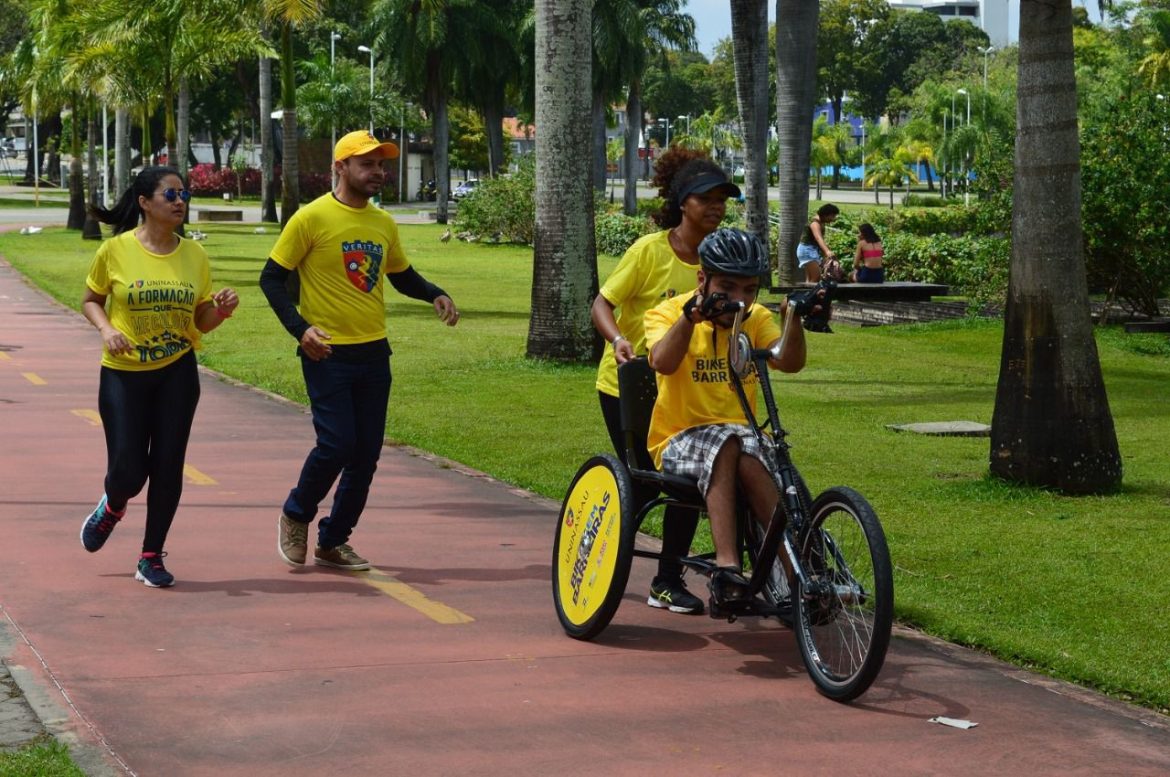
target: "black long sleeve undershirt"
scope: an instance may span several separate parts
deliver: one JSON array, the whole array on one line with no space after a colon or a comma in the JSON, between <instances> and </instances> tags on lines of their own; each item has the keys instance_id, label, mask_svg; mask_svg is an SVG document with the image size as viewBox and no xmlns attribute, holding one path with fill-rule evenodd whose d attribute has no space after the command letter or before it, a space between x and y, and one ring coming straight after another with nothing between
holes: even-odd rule
<instances>
[{"instance_id":1,"label":"black long sleeve undershirt","mask_svg":"<svg viewBox=\"0 0 1170 777\"><path fill-rule=\"evenodd\" d=\"M299 342L304 333L311 325L301 315L297 309L287 288L287 280L292 271L280 265L269 257L260 276L259 285L269 304L286 330ZM446 296L446 292L436 285L428 281L411 266L402 272L386 274L388 279L395 290L407 297L431 303L440 296Z\"/></svg>"}]
</instances>

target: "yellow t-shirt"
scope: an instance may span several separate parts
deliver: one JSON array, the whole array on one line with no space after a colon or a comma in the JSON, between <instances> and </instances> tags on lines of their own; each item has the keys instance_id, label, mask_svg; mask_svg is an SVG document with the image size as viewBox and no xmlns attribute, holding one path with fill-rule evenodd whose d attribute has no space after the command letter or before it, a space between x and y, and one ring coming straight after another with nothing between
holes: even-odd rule
<instances>
[{"instance_id":1,"label":"yellow t-shirt","mask_svg":"<svg viewBox=\"0 0 1170 777\"><path fill-rule=\"evenodd\" d=\"M637 355L645 355L646 347L643 320L647 310L681 292L693 289L696 283L698 265L687 264L676 255L669 242L669 229L641 237L632 244L600 290L600 294L615 307L615 319L623 335L630 343ZM607 344L600 360L595 387L601 392L618 397L617 367L612 344Z\"/></svg>"},{"instance_id":2,"label":"yellow t-shirt","mask_svg":"<svg viewBox=\"0 0 1170 777\"><path fill-rule=\"evenodd\" d=\"M329 192L300 209L289 220L269 256L285 269L299 270L301 288L300 313L309 323L329 333L333 344L344 345L372 342L386 337L384 297L385 274L405 271L410 265L405 256L394 218L371 203L359 210L343 204Z\"/></svg>"},{"instance_id":3,"label":"yellow t-shirt","mask_svg":"<svg viewBox=\"0 0 1170 777\"><path fill-rule=\"evenodd\" d=\"M102 365L119 370L142 371L162 368L175 361L191 349L198 349L201 335L195 324L195 311L199 305L211 299L211 281L208 255L198 243L181 237L174 252L162 255L146 251L131 229L105 241L98 247L85 282L90 290L107 298L107 313L111 324L123 334L132 346L131 353L114 356L103 347Z\"/></svg>"},{"instance_id":4,"label":"yellow t-shirt","mask_svg":"<svg viewBox=\"0 0 1170 777\"><path fill-rule=\"evenodd\" d=\"M718 423L747 423L732 382L727 359L729 329L716 328L709 322L702 322L694 326L688 350L677 370L671 375L657 374L658 397L653 410L648 436L648 449L661 469L663 451L673 436L689 428ZM685 294L666 301L647 312L645 317L646 345L651 348L664 337L669 328L682 316L683 305L692 295ZM747 334L754 348L766 348L780 336L780 328L770 312L760 304L754 304L742 325L742 331ZM754 413L759 379L753 370L744 379L745 392Z\"/></svg>"}]
</instances>

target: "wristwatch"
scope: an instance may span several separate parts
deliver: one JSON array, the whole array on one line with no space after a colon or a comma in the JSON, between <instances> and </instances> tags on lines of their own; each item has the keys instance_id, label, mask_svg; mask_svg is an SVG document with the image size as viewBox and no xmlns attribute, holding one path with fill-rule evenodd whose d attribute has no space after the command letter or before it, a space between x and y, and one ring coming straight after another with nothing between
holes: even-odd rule
<instances>
[{"instance_id":1,"label":"wristwatch","mask_svg":"<svg viewBox=\"0 0 1170 777\"><path fill-rule=\"evenodd\" d=\"M610 341L611 345L616 347L616 344L621 340L628 340L620 333Z\"/></svg>"}]
</instances>

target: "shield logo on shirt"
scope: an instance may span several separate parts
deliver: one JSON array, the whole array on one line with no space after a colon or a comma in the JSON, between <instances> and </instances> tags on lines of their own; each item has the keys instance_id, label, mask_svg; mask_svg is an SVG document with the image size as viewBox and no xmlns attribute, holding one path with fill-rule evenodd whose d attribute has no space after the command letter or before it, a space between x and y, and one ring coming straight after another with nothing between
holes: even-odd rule
<instances>
[{"instance_id":1,"label":"shield logo on shirt","mask_svg":"<svg viewBox=\"0 0 1170 777\"><path fill-rule=\"evenodd\" d=\"M362 292L369 293L375 286L378 280L382 257L380 250L370 250L375 247L380 249L380 246L372 246L367 243L356 242L343 244L343 260L347 276L352 284Z\"/></svg>"}]
</instances>

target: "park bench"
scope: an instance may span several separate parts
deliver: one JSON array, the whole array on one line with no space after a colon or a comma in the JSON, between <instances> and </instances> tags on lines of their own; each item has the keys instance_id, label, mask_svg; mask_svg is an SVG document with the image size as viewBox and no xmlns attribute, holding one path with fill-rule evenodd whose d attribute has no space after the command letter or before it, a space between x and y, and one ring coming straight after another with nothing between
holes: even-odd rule
<instances>
[{"instance_id":1,"label":"park bench","mask_svg":"<svg viewBox=\"0 0 1170 777\"><path fill-rule=\"evenodd\" d=\"M934 296L946 296L949 291L947 285L927 283L900 281L892 281L879 284L839 283L834 296L834 300L847 301L886 302L929 302ZM775 285L770 288L772 292L782 294L812 288L812 284L802 283L794 285Z\"/></svg>"},{"instance_id":2,"label":"park bench","mask_svg":"<svg viewBox=\"0 0 1170 777\"><path fill-rule=\"evenodd\" d=\"M243 213L242 209L210 208L197 208L193 209L196 214L196 220L202 222L225 222L230 221L243 222Z\"/></svg>"}]
</instances>

